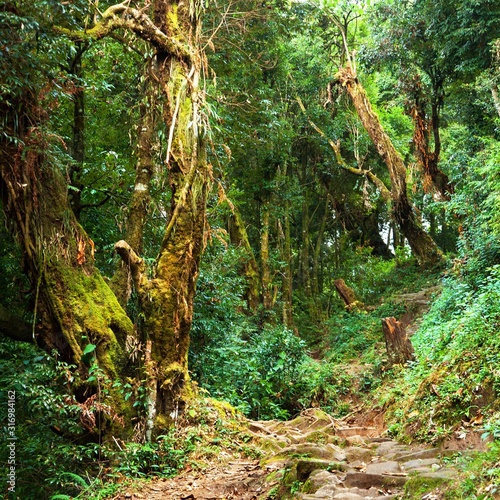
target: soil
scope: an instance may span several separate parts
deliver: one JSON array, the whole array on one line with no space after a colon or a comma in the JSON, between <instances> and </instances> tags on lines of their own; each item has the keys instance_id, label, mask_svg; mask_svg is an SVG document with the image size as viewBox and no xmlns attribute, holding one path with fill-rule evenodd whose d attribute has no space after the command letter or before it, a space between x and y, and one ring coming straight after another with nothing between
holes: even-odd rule
<instances>
[{"instance_id":1,"label":"soil","mask_svg":"<svg viewBox=\"0 0 500 500\"><path fill-rule=\"evenodd\" d=\"M418 476L420 480L446 485L457 473L441 462L441 457L457 451L484 448L485 444L472 429L467 429L446 441L439 449L405 445L393 441L387 436L383 410L379 408L368 409L359 407L342 419L335 419L318 409L305 410L300 416L288 422L270 421L245 421L245 432L252 437L252 445L263 454L261 459L249 459L235 453L223 452L206 467L196 469L190 465L176 477L169 479L154 479L148 482L136 483L126 491L115 496L114 500L136 499L165 500L264 500L330 498L360 499L369 498L401 498L405 487ZM404 321L412 326L425 309L432 293L438 290L432 289L402 299L417 304ZM439 485L424 498L442 499ZM307 492L295 487L296 493L290 494L291 486L309 484Z\"/></svg>"}]
</instances>

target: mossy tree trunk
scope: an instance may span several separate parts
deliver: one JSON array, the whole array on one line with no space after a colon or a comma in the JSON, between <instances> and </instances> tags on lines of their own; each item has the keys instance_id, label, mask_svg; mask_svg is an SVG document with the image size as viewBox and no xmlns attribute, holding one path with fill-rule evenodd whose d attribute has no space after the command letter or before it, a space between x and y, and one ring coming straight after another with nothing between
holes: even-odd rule
<instances>
[{"instance_id":1,"label":"mossy tree trunk","mask_svg":"<svg viewBox=\"0 0 500 500\"><path fill-rule=\"evenodd\" d=\"M330 204L330 195L328 191L325 198L324 208L319 227L318 229L316 242L314 246L312 260L312 284L314 296L318 296L322 291L322 281L320 278L320 269L321 261L320 263L321 252L323 245L324 235L327 222L330 214L329 210Z\"/></svg>"},{"instance_id":2,"label":"mossy tree trunk","mask_svg":"<svg viewBox=\"0 0 500 500\"><path fill-rule=\"evenodd\" d=\"M25 271L30 281L35 299L34 309L36 325L34 341L49 351L56 350L63 359L76 365L81 374L86 377L90 359L84 359L83 353L90 343L96 347L92 354L110 381L119 380L127 370L128 357L125 350L126 338L133 333L133 326L94 264L94 244L77 221L69 203L66 181L61 170L49 162L50 146L44 133L44 117L39 111L35 89L21 96L16 96L17 110L3 109L7 122L6 130L9 136L19 138L17 143L4 138L0 144L1 194L4 208L12 231L22 247ZM113 412L123 417L130 416L130 412L118 391L110 386ZM96 387L87 386L80 389L79 400L83 402L97 391ZM130 431L130 420L126 418L125 431Z\"/></svg>"},{"instance_id":3,"label":"mossy tree trunk","mask_svg":"<svg viewBox=\"0 0 500 500\"><path fill-rule=\"evenodd\" d=\"M147 359L148 385L151 389L147 433L153 425L158 430L170 424L182 409L190 389L187 360L195 287L199 271L199 264L205 243L205 219L206 199L211 171L205 156L205 116L203 112L204 96L200 86L200 77L204 62L201 40L201 17L204 8L200 1L157 0L139 10L125 3L113 5L101 14L100 19L92 28L79 31L57 28L58 32L77 40L100 39L119 29L128 29L150 44L156 51L153 80L157 83L164 100L162 119L168 132L167 149L164 153L171 193L171 204L168 220L152 277L147 278L144 261L132 246L124 241L117 242L115 248L131 271L138 294L143 316L143 328L148 354Z\"/></svg>"},{"instance_id":4,"label":"mossy tree trunk","mask_svg":"<svg viewBox=\"0 0 500 500\"><path fill-rule=\"evenodd\" d=\"M126 232L125 239L137 255L142 255L144 247L144 231L149 211L151 200L151 184L155 169L155 160L154 156L157 149L157 98L158 90L152 83L152 60L145 67L142 101L139 107L139 122L137 127L136 162L136 171L133 194L130 201L126 225ZM113 277L111 286L121 305L125 307L131 298L133 278L130 268L122 260L119 265Z\"/></svg>"},{"instance_id":5,"label":"mossy tree trunk","mask_svg":"<svg viewBox=\"0 0 500 500\"><path fill-rule=\"evenodd\" d=\"M184 2L157 0L154 5L153 19L155 27L178 47L183 47L183 51L171 50L171 44L158 47L154 72L164 97L163 118L168 134L166 162L171 193L171 205L168 220L152 277L146 279L144 262L126 242L119 242L116 249L131 268L139 295L144 321L143 330L151 349L147 367L151 392L148 419L148 433L152 426L159 431L170 424L183 409L190 390L188 367L188 354L195 288L199 272L199 265L205 242L205 211L210 172L205 155L204 137L206 128L203 107L204 97L199 85L203 61L200 38L202 4L195 1Z\"/></svg>"},{"instance_id":6,"label":"mossy tree trunk","mask_svg":"<svg viewBox=\"0 0 500 500\"><path fill-rule=\"evenodd\" d=\"M280 224L280 230L279 232L282 240L281 249L281 253L284 264L284 268L282 272L282 295L283 307L282 312L283 322L286 327L290 328L294 328L293 315L293 282L292 259L291 225L289 212L290 208L288 201L285 212L283 228Z\"/></svg>"},{"instance_id":7,"label":"mossy tree trunk","mask_svg":"<svg viewBox=\"0 0 500 500\"><path fill-rule=\"evenodd\" d=\"M249 237L241 214L237 208L228 200L229 205L232 213L229 219L228 224L230 238L232 243L242 248L244 255L242 260L243 272L246 278L247 283L246 294L245 292L248 309L252 312L256 311L260 301L260 269L249 241Z\"/></svg>"},{"instance_id":8,"label":"mossy tree trunk","mask_svg":"<svg viewBox=\"0 0 500 500\"><path fill-rule=\"evenodd\" d=\"M204 138L206 129L203 111L204 96L199 83L204 60L200 42L202 4L197 0L187 2L158 0L147 9L138 10L124 3L108 7L93 28L77 31L60 28L55 30L78 41L103 38L116 29L130 30L156 48L154 78L164 98L162 119L168 132L168 145L164 156L171 190L171 208L152 277L146 277L144 261L140 256L144 210L148 199L133 199L132 210L140 220L132 223L131 240L136 250L126 242L120 242L115 246L132 273L144 317L143 330L146 342L146 369L150 386L149 423L159 429L170 423L182 409L189 390L187 359L195 289L201 255L205 244L205 211L210 172L205 156ZM44 153L48 148L40 126L39 108L33 95L18 98L22 105L12 117L7 135L20 138L22 148L4 138L0 144L1 190L4 208L23 247L26 268L37 297L36 313L41 325L37 340L49 349L55 348L62 355L86 371L85 348L90 343L96 346L93 352L101 369L113 380L126 372L128 359L125 347L128 336L134 336L134 326L93 264L94 245L77 221L69 203L66 183L61 171L48 164ZM151 167L145 151L134 191L142 192L150 179ZM128 411L117 393L114 404L117 415L124 416ZM140 139L149 142L146 134Z\"/></svg>"},{"instance_id":9,"label":"mossy tree trunk","mask_svg":"<svg viewBox=\"0 0 500 500\"><path fill-rule=\"evenodd\" d=\"M274 304L273 295L271 287L272 286L270 262L269 238L270 234L270 200L264 200L261 207L260 248L261 274L262 299L262 303L265 310L271 310Z\"/></svg>"},{"instance_id":10,"label":"mossy tree trunk","mask_svg":"<svg viewBox=\"0 0 500 500\"><path fill-rule=\"evenodd\" d=\"M442 260L442 255L435 242L421 226L418 221L414 208L408 197L406 179L406 168L401 157L383 128L378 117L373 109L365 91L351 67L347 65L338 72L337 77L341 85L345 87L364 127L374 144L378 152L388 169L391 181L391 193L394 217L401 231L406 238L414 254L422 264L435 264Z\"/></svg>"},{"instance_id":11,"label":"mossy tree trunk","mask_svg":"<svg viewBox=\"0 0 500 500\"><path fill-rule=\"evenodd\" d=\"M83 56L89 45L86 42L78 41L75 44L75 52L67 69L68 74L71 75L75 87L73 93L73 119L72 128L73 134L71 146L71 154L74 160L69 170L69 176L72 189L69 194L71 205L77 219L79 220L82 208L82 203L81 199L83 186L82 179L85 154L85 91L82 83L83 73Z\"/></svg>"}]
</instances>

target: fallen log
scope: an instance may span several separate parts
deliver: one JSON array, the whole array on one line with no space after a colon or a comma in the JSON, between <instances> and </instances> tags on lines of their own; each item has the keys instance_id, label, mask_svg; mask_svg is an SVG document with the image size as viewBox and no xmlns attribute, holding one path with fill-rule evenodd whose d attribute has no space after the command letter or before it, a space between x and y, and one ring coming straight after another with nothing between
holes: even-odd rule
<instances>
[{"instance_id":1,"label":"fallen log","mask_svg":"<svg viewBox=\"0 0 500 500\"><path fill-rule=\"evenodd\" d=\"M333 282L337 291L337 292L343 301L346 309L350 311L354 309L361 309L365 306L363 303L357 300L353 289L346 285L345 281L342 279L338 279Z\"/></svg>"}]
</instances>

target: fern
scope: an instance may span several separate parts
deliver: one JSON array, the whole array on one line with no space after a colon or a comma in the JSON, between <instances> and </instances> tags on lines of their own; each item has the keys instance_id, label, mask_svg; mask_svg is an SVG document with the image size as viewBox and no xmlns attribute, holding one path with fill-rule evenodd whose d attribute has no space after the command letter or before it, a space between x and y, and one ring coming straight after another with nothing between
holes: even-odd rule
<instances>
[{"instance_id":1,"label":"fern","mask_svg":"<svg viewBox=\"0 0 500 500\"><path fill-rule=\"evenodd\" d=\"M67 477L69 481L73 482L76 486L80 486L83 490L89 487L88 483L85 479L78 475L74 473L69 472L65 472L60 475L61 478L66 477Z\"/></svg>"}]
</instances>

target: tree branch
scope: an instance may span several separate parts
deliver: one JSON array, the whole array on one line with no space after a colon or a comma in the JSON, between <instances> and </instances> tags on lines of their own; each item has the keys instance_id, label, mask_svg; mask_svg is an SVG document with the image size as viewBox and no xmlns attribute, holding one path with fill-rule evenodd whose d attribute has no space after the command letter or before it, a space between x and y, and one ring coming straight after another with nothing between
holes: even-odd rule
<instances>
[{"instance_id":1,"label":"tree branch","mask_svg":"<svg viewBox=\"0 0 500 500\"><path fill-rule=\"evenodd\" d=\"M91 39L98 40L107 36L117 29L126 29L134 32L137 36L150 43L158 49L164 50L189 61L193 58L188 46L183 44L178 40L162 32L147 15L138 10L128 6L128 1L111 6L103 13L100 21L95 24L95 26L89 29L74 31L66 28L55 26L54 30L61 34L63 34L74 40L86 41Z\"/></svg>"},{"instance_id":2,"label":"tree branch","mask_svg":"<svg viewBox=\"0 0 500 500\"><path fill-rule=\"evenodd\" d=\"M140 292L146 288L148 281L146 274L146 266L143 259L139 257L129 244L125 240L120 240L115 245L115 250L124 262L129 267L137 290Z\"/></svg>"},{"instance_id":3,"label":"tree branch","mask_svg":"<svg viewBox=\"0 0 500 500\"><path fill-rule=\"evenodd\" d=\"M318 127L307 115L306 109L301 100L300 97L295 97L306 118L313 129L320 135L327 140L334 153L337 162L340 167L349 172L359 176L365 176L379 191L384 201L389 202L391 199L391 194L389 189L385 185L382 180L375 175L371 170L365 170L360 167L355 168L348 165L342 155L340 149L340 140L334 141L326 136L323 130Z\"/></svg>"}]
</instances>

